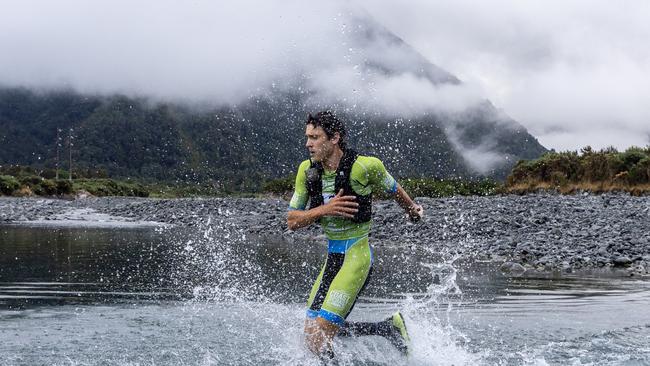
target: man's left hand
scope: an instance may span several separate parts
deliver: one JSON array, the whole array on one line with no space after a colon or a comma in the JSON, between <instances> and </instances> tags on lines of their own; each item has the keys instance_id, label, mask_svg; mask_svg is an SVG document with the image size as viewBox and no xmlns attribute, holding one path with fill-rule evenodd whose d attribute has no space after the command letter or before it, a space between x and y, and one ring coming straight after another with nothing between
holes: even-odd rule
<instances>
[{"instance_id":1,"label":"man's left hand","mask_svg":"<svg viewBox=\"0 0 650 366\"><path fill-rule=\"evenodd\" d=\"M424 215L424 211L422 206L417 204L413 204L413 206L407 211L408 219L412 222L419 222L422 218Z\"/></svg>"}]
</instances>

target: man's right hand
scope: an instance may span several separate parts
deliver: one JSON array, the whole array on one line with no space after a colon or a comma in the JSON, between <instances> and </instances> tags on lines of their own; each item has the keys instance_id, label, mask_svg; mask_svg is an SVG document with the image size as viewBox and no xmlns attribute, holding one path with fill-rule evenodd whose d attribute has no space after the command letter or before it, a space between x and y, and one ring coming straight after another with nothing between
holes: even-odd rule
<instances>
[{"instance_id":1,"label":"man's right hand","mask_svg":"<svg viewBox=\"0 0 650 366\"><path fill-rule=\"evenodd\" d=\"M343 189L341 189L336 196L330 199L328 203L322 206L323 212L323 216L337 216L347 218L354 218L354 216L358 211L358 207L359 205L356 201L356 196L343 196Z\"/></svg>"}]
</instances>

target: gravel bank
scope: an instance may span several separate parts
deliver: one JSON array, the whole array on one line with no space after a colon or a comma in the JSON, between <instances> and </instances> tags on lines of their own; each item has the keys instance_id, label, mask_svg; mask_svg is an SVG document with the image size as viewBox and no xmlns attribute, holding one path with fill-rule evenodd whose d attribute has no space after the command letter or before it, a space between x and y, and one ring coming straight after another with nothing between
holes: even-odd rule
<instances>
[{"instance_id":1,"label":"gravel bank","mask_svg":"<svg viewBox=\"0 0 650 366\"><path fill-rule=\"evenodd\" d=\"M397 204L387 201L375 202L374 209L372 240L375 245L426 245L446 254L457 254L503 263L501 271L513 276L558 273L586 273L590 271L616 269L618 274L648 276L650 269L650 197L632 197L626 194L584 195L566 196L547 194L521 196L461 197L437 199L425 198L417 199L425 207L426 218L418 224L407 223ZM296 232L288 231L285 225L287 202L279 199L214 198L169 200L125 198L90 198L71 201L33 198L6 198L0 198L0 223L61 220L67 217L78 217L79 210L108 215L121 222L157 222L191 227L199 225L210 216L241 227L251 234L280 235L295 239L318 238L323 234L316 225Z\"/></svg>"}]
</instances>

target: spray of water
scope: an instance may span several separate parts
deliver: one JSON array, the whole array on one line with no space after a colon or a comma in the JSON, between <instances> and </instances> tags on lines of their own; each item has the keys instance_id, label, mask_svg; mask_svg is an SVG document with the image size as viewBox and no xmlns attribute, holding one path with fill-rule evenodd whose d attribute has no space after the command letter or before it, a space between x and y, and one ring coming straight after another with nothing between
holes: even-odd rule
<instances>
[{"instance_id":1,"label":"spray of water","mask_svg":"<svg viewBox=\"0 0 650 366\"><path fill-rule=\"evenodd\" d=\"M219 344L219 353L206 353L204 364L245 364L319 365L319 361L305 349L303 336L304 298L295 299L285 293L286 287L279 283L284 280L269 276L264 267L265 260L272 266L301 268L306 266L302 260L290 264L291 258L273 258L266 245L260 245L252 238L224 212L221 217L212 217L201 223L195 235L184 234L177 239L181 242L176 268L178 285L188 290L189 298L183 305L186 321L194 322L216 319L218 328L223 329L229 339ZM462 292L456 282L457 269L454 264L459 257L456 253L441 262L420 263L430 280L424 292L406 295L397 300L389 299L391 308L399 308L404 316L412 339L411 355L406 359L384 339L379 337L362 337L336 340L335 347L338 365L382 365L397 364L420 365L471 365L479 363L479 357L461 347L465 336L453 328L446 317L462 299ZM362 304L361 311L356 316L364 317ZM294 277L305 275L297 272Z\"/></svg>"}]
</instances>

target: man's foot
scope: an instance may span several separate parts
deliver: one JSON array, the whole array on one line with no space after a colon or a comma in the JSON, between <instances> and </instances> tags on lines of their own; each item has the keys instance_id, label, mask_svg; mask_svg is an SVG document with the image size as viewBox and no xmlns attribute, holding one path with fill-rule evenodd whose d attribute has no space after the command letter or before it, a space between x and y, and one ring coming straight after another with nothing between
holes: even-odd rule
<instances>
[{"instance_id":1,"label":"man's foot","mask_svg":"<svg viewBox=\"0 0 650 366\"><path fill-rule=\"evenodd\" d=\"M408 355L410 340L406 327L404 319L399 311L386 320L392 325L392 332L387 338L403 355Z\"/></svg>"}]
</instances>

